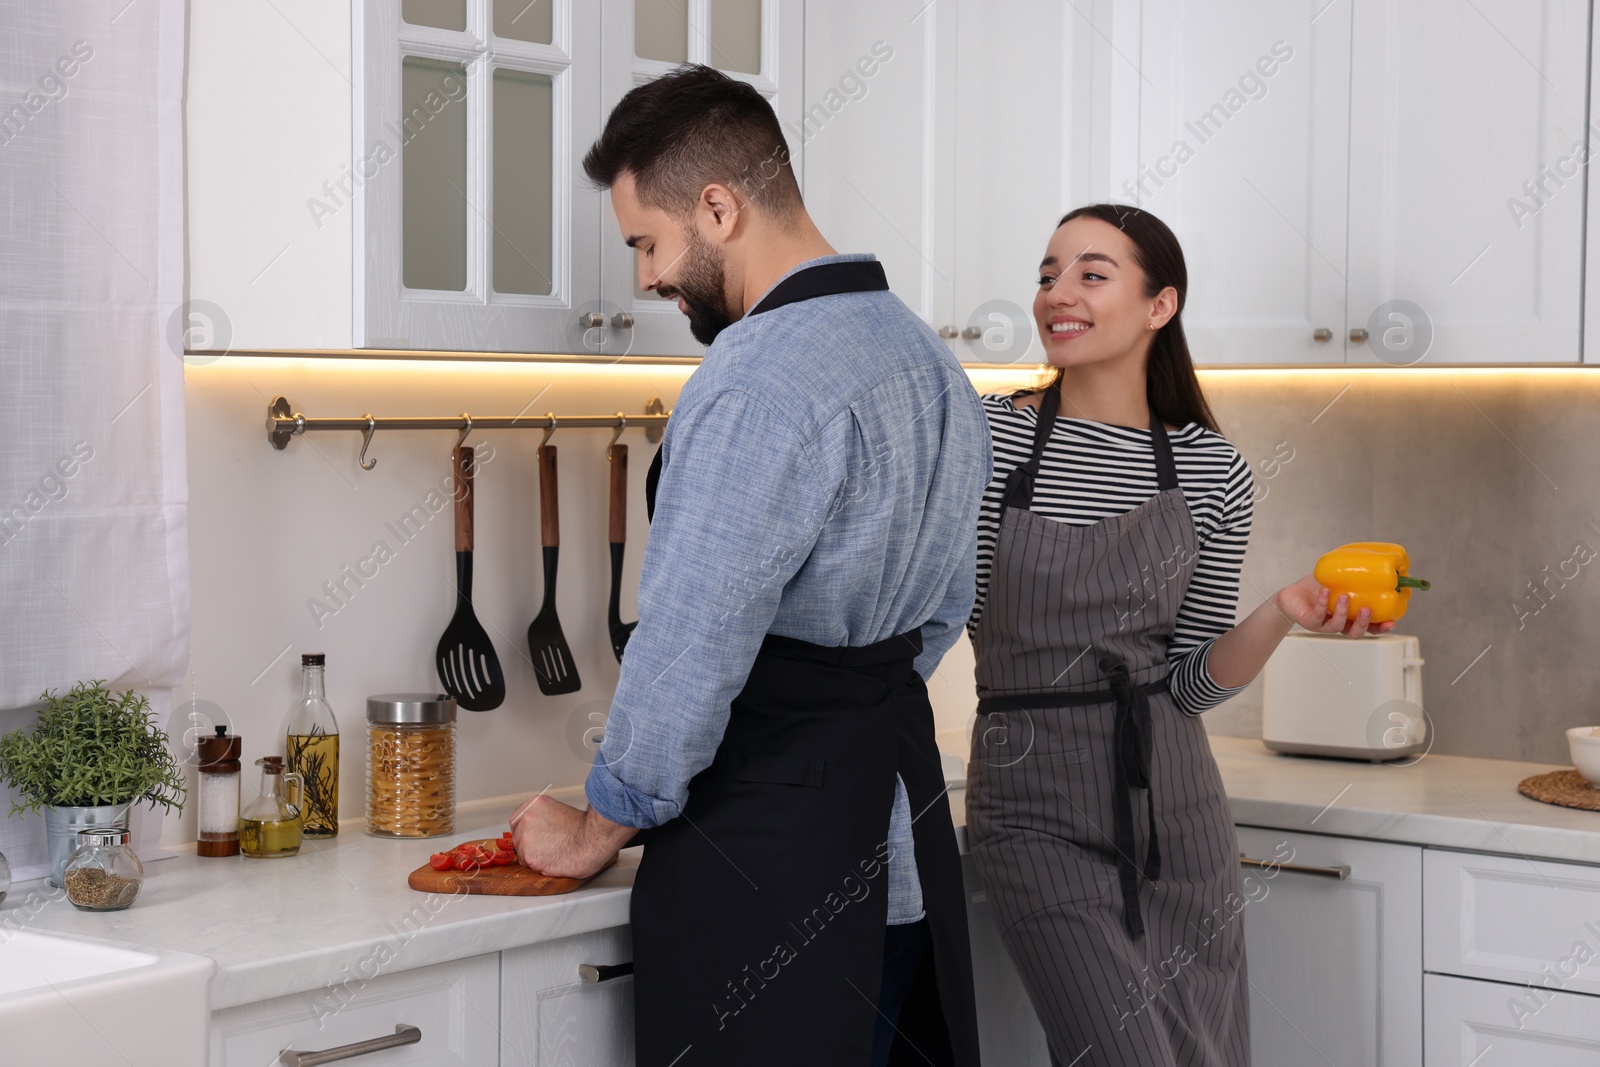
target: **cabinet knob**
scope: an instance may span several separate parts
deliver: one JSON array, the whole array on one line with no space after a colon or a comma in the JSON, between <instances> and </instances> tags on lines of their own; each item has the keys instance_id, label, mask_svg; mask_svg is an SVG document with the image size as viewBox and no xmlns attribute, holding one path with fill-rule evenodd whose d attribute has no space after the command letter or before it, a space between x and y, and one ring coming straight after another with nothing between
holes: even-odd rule
<instances>
[{"instance_id":1,"label":"cabinet knob","mask_svg":"<svg viewBox=\"0 0 1600 1067\"><path fill-rule=\"evenodd\" d=\"M1349 341L1356 343L1362 343L1366 341L1368 337L1368 333L1366 329L1357 327L1351 330L1349 334Z\"/></svg>"},{"instance_id":2,"label":"cabinet knob","mask_svg":"<svg viewBox=\"0 0 1600 1067\"><path fill-rule=\"evenodd\" d=\"M631 329L634 325L634 318L631 313L623 312L619 312L612 317L611 322L612 326L617 329Z\"/></svg>"},{"instance_id":3,"label":"cabinet knob","mask_svg":"<svg viewBox=\"0 0 1600 1067\"><path fill-rule=\"evenodd\" d=\"M1313 333L1313 340L1316 342L1326 342L1330 340L1333 335L1331 329L1325 328L1316 328Z\"/></svg>"},{"instance_id":4,"label":"cabinet knob","mask_svg":"<svg viewBox=\"0 0 1600 1067\"><path fill-rule=\"evenodd\" d=\"M969 326L964 328L961 334L962 338L969 341L977 340L982 337L982 330L976 326Z\"/></svg>"},{"instance_id":5,"label":"cabinet knob","mask_svg":"<svg viewBox=\"0 0 1600 1067\"><path fill-rule=\"evenodd\" d=\"M948 339L956 338L959 334L958 329L953 325L946 325L938 328L938 334L941 338Z\"/></svg>"},{"instance_id":6,"label":"cabinet knob","mask_svg":"<svg viewBox=\"0 0 1600 1067\"><path fill-rule=\"evenodd\" d=\"M605 319L603 315L597 312L589 312L579 315L579 323L581 327L585 329L600 328L605 325Z\"/></svg>"}]
</instances>

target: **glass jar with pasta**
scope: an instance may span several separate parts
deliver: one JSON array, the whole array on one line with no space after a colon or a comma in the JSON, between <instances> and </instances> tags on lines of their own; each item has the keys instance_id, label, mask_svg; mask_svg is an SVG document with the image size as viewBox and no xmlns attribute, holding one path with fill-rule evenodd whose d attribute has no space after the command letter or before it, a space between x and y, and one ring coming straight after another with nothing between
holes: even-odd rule
<instances>
[{"instance_id":1,"label":"glass jar with pasta","mask_svg":"<svg viewBox=\"0 0 1600 1067\"><path fill-rule=\"evenodd\" d=\"M455 798L455 701L447 695L428 693L397 693L367 698L368 737L367 833L377 836L404 838L427 838L454 832Z\"/></svg>"}]
</instances>

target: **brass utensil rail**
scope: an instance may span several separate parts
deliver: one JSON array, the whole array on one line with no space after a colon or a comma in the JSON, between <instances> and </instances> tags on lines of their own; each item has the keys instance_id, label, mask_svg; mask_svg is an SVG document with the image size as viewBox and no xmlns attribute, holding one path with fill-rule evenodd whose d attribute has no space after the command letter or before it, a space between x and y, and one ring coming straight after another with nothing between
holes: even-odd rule
<instances>
[{"instance_id":1,"label":"brass utensil rail","mask_svg":"<svg viewBox=\"0 0 1600 1067\"><path fill-rule=\"evenodd\" d=\"M369 413L354 417L309 417L294 411L286 397L278 396L268 407L266 426L269 441L276 450L285 450L292 438L313 431L353 431L362 433L363 443L358 463L363 470L372 470L377 461L366 456L376 431L407 430L455 430L459 431L458 446L475 430L504 429L545 429L547 438L559 428L609 428L614 430L613 443L623 430L631 426L646 428L647 437L653 442L659 442L670 414L659 397L650 398L643 414L628 414L620 411L606 415L560 415L550 412L540 415L494 416L475 416L465 413L455 416L376 417Z\"/></svg>"}]
</instances>

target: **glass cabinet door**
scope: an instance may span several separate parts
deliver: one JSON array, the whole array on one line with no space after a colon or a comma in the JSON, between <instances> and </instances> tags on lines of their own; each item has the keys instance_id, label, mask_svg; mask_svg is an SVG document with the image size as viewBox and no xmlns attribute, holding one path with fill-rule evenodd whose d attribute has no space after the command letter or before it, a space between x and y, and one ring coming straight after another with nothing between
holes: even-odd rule
<instances>
[{"instance_id":1,"label":"glass cabinet door","mask_svg":"<svg viewBox=\"0 0 1600 1067\"><path fill-rule=\"evenodd\" d=\"M600 132L600 24L598 7L583 0L364 0L358 7L358 160L354 170L363 208L356 276L356 347L446 351L583 352L580 308L594 303L599 291L598 233L601 201L580 172L582 155Z\"/></svg>"},{"instance_id":2,"label":"glass cabinet door","mask_svg":"<svg viewBox=\"0 0 1600 1067\"><path fill-rule=\"evenodd\" d=\"M802 0L601 0L606 24L601 123L625 93L685 62L706 64L754 86L771 102L788 136L791 162L798 178L802 173L803 128L800 121L803 62L804 9ZM635 253L624 245L608 203L601 210L600 249L603 277L601 297L594 308L604 321L604 350L614 354L651 355L700 355L705 349L690 336L686 318L675 306L641 287Z\"/></svg>"}]
</instances>

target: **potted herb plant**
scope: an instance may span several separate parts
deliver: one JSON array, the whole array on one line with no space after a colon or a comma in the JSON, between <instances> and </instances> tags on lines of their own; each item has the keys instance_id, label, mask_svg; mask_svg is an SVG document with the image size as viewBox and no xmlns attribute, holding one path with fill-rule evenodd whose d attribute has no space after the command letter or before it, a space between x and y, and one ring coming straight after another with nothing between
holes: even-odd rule
<instances>
[{"instance_id":1,"label":"potted herb plant","mask_svg":"<svg viewBox=\"0 0 1600 1067\"><path fill-rule=\"evenodd\" d=\"M181 811L187 788L182 770L168 747L168 735L156 726L148 699L130 690L114 695L101 680L77 684L63 697L47 691L41 697L46 703L33 726L0 736L0 778L21 796L12 804L11 815L44 810L50 854L52 885L61 886L62 867L75 849L77 831L93 826L127 826L130 807L142 801Z\"/></svg>"}]
</instances>

